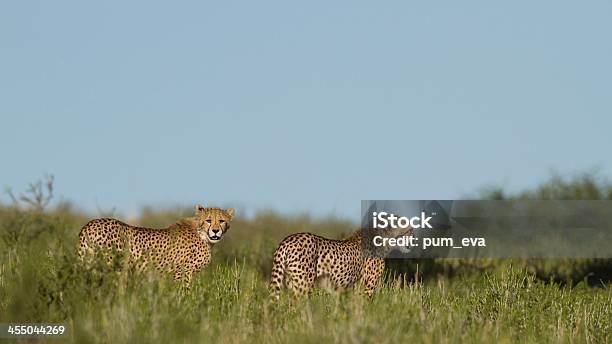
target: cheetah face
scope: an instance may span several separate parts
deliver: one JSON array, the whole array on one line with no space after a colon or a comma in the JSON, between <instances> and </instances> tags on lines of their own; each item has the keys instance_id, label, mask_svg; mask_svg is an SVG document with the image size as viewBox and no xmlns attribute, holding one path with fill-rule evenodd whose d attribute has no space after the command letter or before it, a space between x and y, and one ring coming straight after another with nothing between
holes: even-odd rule
<instances>
[{"instance_id":1,"label":"cheetah face","mask_svg":"<svg viewBox=\"0 0 612 344\"><path fill-rule=\"evenodd\" d=\"M383 236L390 238L398 238L403 236L407 236L414 235L414 231L411 227L405 228L393 228L389 227L382 230Z\"/></svg>"},{"instance_id":2,"label":"cheetah face","mask_svg":"<svg viewBox=\"0 0 612 344\"><path fill-rule=\"evenodd\" d=\"M396 236L396 238L398 238L402 236L414 236L415 234L413 229L411 228L407 229L409 230L404 230L401 234ZM412 251L411 250L408 246L403 246L399 248L399 251L403 254L408 254Z\"/></svg>"},{"instance_id":3,"label":"cheetah face","mask_svg":"<svg viewBox=\"0 0 612 344\"><path fill-rule=\"evenodd\" d=\"M383 230L383 236L389 238L393 238L398 239L403 236L414 236L414 230L410 227L406 228L388 228ZM409 254L411 250L406 246L403 246L395 248L389 249L384 253L387 254L392 250L397 250L403 254Z\"/></svg>"},{"instance_id":4,"label":"cheetah face","mask_svg":"<svg viewBox=\"0 0 612 344\"><path fill-rule=\"evenodd\" d=\"M230 227L230 222L234 216L235 210L232 208L227 209L211 208L207 208L201 205L196 205L195 208L196 216L198 220L198 233L202 239L207 241L212 244L219 242Z\"/></svg>"}]
</instances>

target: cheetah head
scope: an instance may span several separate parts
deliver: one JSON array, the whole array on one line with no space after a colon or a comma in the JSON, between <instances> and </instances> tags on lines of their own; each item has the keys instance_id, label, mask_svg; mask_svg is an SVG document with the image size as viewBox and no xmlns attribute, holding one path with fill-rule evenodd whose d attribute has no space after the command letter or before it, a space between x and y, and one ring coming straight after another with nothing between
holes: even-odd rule
<instances>
[{"instance_id":1,"label":"cheetah head","mask_svg":"<svg viewBox=\"0 0 612 344\"><path fill-rule=\"evenodd\" d=\"M394 229L392 228L384 229L384 233L383 236L385 236L389 238L393 238L398 239L403 236L412 236L416 233L414 233L414 229L410 227L406 228L398 228ZM411 250L409 247L404 246L400 246L395 249L403 254L409 254ZM390 252L386 252L387 255Z\"/></svg>"},{"instance_id":2,"label":"cheetah head","mask_svg":"<svg viewBox=\"0 0 612 344\"><path fill-rule=\"evenodd\" d=\"M398 251L403 254L409 254L411 250L410 247L404 246L389 246L391 245L378 246L373 242L374 237L379 236L384 240L393 239L399 239L402 237L414 236L414 231L411 227L405 228L393 228L389 227L382 229L375 229L369 228L365 230L365 239L367 242L368 249L376 255L387 257L394 251Z\"/></svg>"},{"instance_id":3,"label":"cheetah head","mask_svg":"<svg viewBox=\"0 0 612 344\"><path fill-rule=\"evenodd\" d=\"M197 227L198 233L202 239L207 241L212 244L219 242L230 227L230 222L234 216L235 210L232 208L225 209L215 208L208 208L198 204L195 207L195 213L197 221Z\"/></svg>"}]
</instances>

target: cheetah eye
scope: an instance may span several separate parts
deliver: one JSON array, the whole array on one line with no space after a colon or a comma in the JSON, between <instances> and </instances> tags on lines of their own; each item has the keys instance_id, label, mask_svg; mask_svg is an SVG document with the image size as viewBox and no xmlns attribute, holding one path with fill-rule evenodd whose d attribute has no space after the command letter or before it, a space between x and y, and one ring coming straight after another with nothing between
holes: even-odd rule
<instances>
[{"instance_id":1,"label":"cheetah eye","mask_svg":"<svg viewBox=\"0 0 612 344\"><path fill-rule=\"evenodd\" d=\"M206 223L211 224L212 221L209 219L205 220Z\"/></svg>"},{"instance_id":2,"label":"cheetah eye","mask_svg":"<svg viewBox=\"0 0 612 344\"><path fill-rule=\"evenodd\" d=\"M225 223L225 220L220 220L218 221L222 224Z\"/></svg>"}]
</instances>

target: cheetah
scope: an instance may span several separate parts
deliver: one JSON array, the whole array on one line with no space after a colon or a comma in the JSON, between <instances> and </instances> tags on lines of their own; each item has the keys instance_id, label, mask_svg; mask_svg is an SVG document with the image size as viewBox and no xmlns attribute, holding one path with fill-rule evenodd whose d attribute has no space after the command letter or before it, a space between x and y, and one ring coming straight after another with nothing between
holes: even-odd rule
<instances>
[{"instance_id":1,"label":"cheetah","mask_svg":"<svg viewBox=\"0 0 612 344\"><path fill-rule=\"evenodd\" d=\"M379 283L385 266L384 258L379 254L374 254L368 250L364 250L364 247L371 247L371 245L361 245L364 239L364 230L359 230L344 240L332 240L310 233L299 233L288 236L280 244L274 254L269 290L273 298L278 299L283 282L297 296L302 296L310 294L316 282L326 289L332 291L339 291L354 286L359 285L366 296L371 297ZM409 228L400 233L386 233L385 236L396 236L409 234L413 231Z\"/></svg>"},{"instance_id":2,"label":"cheetah","mask_svg":"<svg viewBox=\"0 0 612 344\"><path fill-rule=\"evenodd\" d=\"M195 205L195 217L185 218L164 229L155 229L132 226L115 219L109 218L94 219L86 224L81 230L79 236L78 255L82 261L87 257L91 257L97 253L103 253L108 264L112 264L114 257L113 252L124 253L129 263L134 263L141 270L150 265L160 270L173 273L176 280L183 280L188 289L193 274L203 269L210 263L212 246L221 240L230 227L230 222L234 216L235 209L208 208L201 205Z\"/></svg>"}]
</instances>

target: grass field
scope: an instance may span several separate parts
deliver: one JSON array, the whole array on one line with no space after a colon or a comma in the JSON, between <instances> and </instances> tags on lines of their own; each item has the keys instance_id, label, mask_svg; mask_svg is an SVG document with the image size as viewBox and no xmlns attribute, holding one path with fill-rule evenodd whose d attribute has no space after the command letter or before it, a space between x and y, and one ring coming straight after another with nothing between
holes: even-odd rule
<instances>
[{"instance_id":1,"label":"grass field","mask_svg":"<svg viewBox=\"0 0 612 344\"><path fill-rule=\"evenodd\" d=\"M212 265L194 278L191 292L184 291L168 276L153 272L139 273L111 270L102 265L92 270L84 270L75 260L75 247L78 231L89 217L63 205L45 211L5 205L0 207L0 322L52 322L68 324L71 332L66 342L90 343L187 343L218 342L238 343L365 342L389 343L394 342L454 343L463 342L523 342L604 343L612 341L612 290L608 275L612 268L609 260L589 261L481 261L434 260L392 261L383 286L371 300L349 291L333 296L317 289L310 299L300 300L284 295L279 302L271 302L266 291L272 254L279 241L288 234L300 231L309 231L332 237L342 237L352 230L352 224L338 219L312 219L308 217L286 217L264 212L249 220L237 219L223 241L214 248ZM150 226L164 226L191 212L185 209L155 210L147 209L136 222Z\"/></svg>"}]
</instances>

